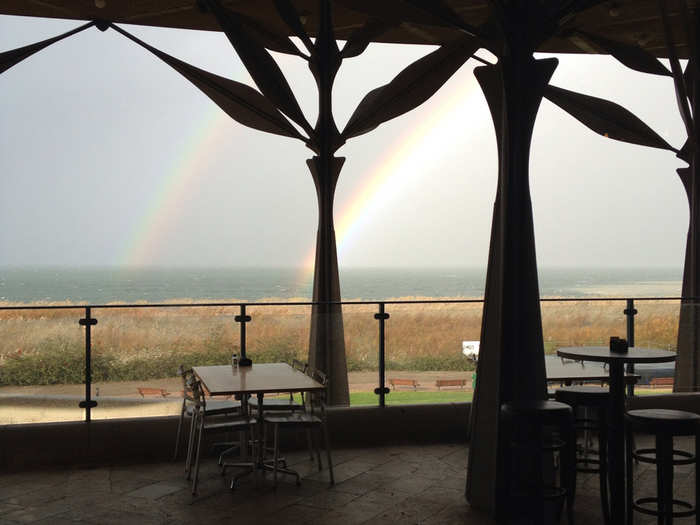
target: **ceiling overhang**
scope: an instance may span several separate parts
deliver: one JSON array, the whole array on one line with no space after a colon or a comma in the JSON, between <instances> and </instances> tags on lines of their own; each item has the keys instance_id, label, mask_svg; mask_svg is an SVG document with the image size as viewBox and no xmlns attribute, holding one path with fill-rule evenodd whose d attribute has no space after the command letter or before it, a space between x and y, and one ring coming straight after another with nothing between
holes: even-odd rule
<instances>
[{"instance_id":1,"label":"ceiling overhang","mask_svg":"<svg viewBox=\"0 0 700 525\"><path fill-rule=\"evenodd\" d=\"M219 31L219 27L213 16L199 9L196 0L4 0L0 4L0 14L83 20L106 20L120 23L186 29ZM620 0L603 2L585 11L577 14L560 28L560 33L540 46L539 51L561 53L595 53L600 52L576 36L576 31L583 31L630 44L638 45L660 57L666 55L665 45L657 0ZM406 13L397 11L397 18L403 21L377 38L380 42L419 44L439 44L453 39L460 34L445 26L427 25ZM221 0L226 7L251 17L274 33L287 34L288 30L277 14L272 0ZM334 21L337 38L343 40L369 19L363 12L363 5L383 0L343 0L334 2ZM478 26L486 21L489 10L487 0L447 0L447 4L471 26ZM309 34L315 34L318 0L294 0L294 4L301 15ZM679 55L685 58L688 54L683 19L679 11L672 11L670 15ZM693 10L696 2L691 0L690 5Z\"/></svg>"}]
</instances>

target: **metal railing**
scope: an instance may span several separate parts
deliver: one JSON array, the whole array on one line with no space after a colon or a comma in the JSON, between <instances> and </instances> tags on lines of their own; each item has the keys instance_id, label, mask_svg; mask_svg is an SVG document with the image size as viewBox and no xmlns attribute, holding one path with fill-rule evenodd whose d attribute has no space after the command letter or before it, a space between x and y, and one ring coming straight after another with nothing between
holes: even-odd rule
<instances>
[{"instance_id":1,"label":"metal railing","mask_svg":"<svg viewBox=\"0 0 700 525\"><path fill-rule=\"evenodd\" d=\"M128 304L67 305L51 306L0 306L0 311L15 310L82 310L85 316L78 320L79 325L85 327L85 398L79 402L79 407L85 409L85 422L91 422L91 410L99 405L92 397L92 341L91 334L92 328L98 324L98 319L92 314L99 309L190 308L234 307L239 308L239 314L234 316L234 321L240 324L240 346L241 358L246 358L246 324L253 319L247 312L246 307L299 306L311 306L322 303L306 302L261 302L229 303L212 302L210 303L174 303ZM384 408L389 390L386 386L386 342L385 325L390 316L386 309L388 305L423 304L460 304L483 303L483 299L435 299L431 300L342 301L330 304L353 305L376 305L377 311L373 316L378 322L378 387L373 390L378 397L378 405ZM631 298L611 297L587 298L542 298L540 302L624 302L626 306L623 312L626 318L626 336L630 346L634 346L635 338L635 317L639 311L635 308L635 301L696 301L696 298L666 297L643 297ZM634 365L630 364L626 370L634 374ZM629 385L629 394L633 396L634 386Z\"/></svg>"}]
</instances>

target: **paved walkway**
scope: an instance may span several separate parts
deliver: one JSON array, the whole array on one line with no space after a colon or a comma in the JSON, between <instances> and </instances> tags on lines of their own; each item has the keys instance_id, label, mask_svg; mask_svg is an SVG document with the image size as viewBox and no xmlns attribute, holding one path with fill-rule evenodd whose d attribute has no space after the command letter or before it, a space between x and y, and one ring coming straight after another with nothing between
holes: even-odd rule
<instances>
[{"instance_id":1,"label":"paved walkway","mask_svg":"<svg viewBox=\"0 0 700 525\"><path fill-rule=\"evenodd\" d=\"M273 490L270 475L267 479L247 477L233 493L229 490L227 480L220 475L214 459L209 457L203 464L198 495L193 498L179 462L45 471L0 475L0 525L27 523L61 525L71 523L101 524L166 524L227 523L265 525L327 524L408 525L492 524L489 518L472 510L464 499L465 471L468 451L466 445L431 445L427 446L398 446L334 451L336 486L329 488L326 471L317 472L304 451L287 455L288 462L305 476L300 487L284 477L277 490ZM576 505L576 524L583 525L601 523L597 478L593 475L579 475ZM677 467L675 496L691 500L694 487L691 467ZM634 473L642 492L654 492L655 476L652 468L640 464ZM652 517L636 515L634 523L654 523ZM680 444L688 449L689 441L684 439ZM690 523L687 518L677 523Z\"/></svg>"}]
</instances>

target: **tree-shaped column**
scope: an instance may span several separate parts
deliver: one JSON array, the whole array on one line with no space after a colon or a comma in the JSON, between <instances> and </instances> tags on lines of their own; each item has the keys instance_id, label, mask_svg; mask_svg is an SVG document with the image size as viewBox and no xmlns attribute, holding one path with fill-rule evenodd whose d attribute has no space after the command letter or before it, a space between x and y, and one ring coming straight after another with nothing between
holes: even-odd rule
<instances>
[{"instance_id":1,"label":"tree-shaped column","mask_svg":"<svg viewBox=\"0 0 700 525\"><path fill-rule=\"evenodd\" d=\"M256 129L302 140L315 154L307 163L315 184L319 211L314 276L309 359L309 364L329 374L330 403L347 406L349 399L338 266L333 218L333 203L336 184L345 159L334 155L348 139L368 132L385 122L420 105L439 89L477 49L478 45L473 37L461 37L440 47L407 67L389 83L370 92L362 100L342 131L338 131L332 113L332 90L335 77L344 59L360 55L372 41L392 23L371 19L351 35L342 49L338 49L333 30L331 0L318 0L316 38L312 40L306 30L302 18L289 0L274 0L275 9L293 35L298 37L306 52L301 50L285 35L273 34L251 19L221 5L218 0L204 0L203 5L214 15L260 91L240 83L207 72L185 63L150 46L117 26L112 27L159 57L192 82L238 122ZM291 89L268 49L298 56L307 61L318 86L318 118L314 127L306 120Z\"/></svg>"}]
</instances>

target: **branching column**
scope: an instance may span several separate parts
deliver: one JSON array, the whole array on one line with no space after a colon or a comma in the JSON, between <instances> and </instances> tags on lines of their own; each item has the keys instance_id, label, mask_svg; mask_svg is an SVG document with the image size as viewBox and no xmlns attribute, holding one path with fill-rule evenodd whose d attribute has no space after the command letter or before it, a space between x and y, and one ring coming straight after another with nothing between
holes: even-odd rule
<instances>
[{"instance_id":1,"label":"branching column","mask_svg":"<svg viewBox=\"0 0 700 525\"><path fill-rule=\"evenodd\" d=\"M315 129L319 138L318 155L307 161L316 187L319 211L313 291L313 301L322 303L313 306L310 332L309 365L325 371L329 374L329 399L332 405L349 405L349 395L342 312L341 304L326 304L340 301L341 297L333 213L334 194L337 181L345 159L335 157L334 153L342 142L332 114L332 86L341 63L340 53L332 31L331 5L327 0L319 0L320 25L318 35L309 65L318 87L319 97L319 111Z\"/></svg>"},{"instance_id":2,"label":"branching column","mask_svg":"<svg viewBox=\"0 0 700 525\"><path fill-rule=\"evenodd\" d=\"M532 209L529 186L529 153L534 123L544 90L557 64L557 59L535 60L532 54L532 47L527 35L509 33L503 57L497 65L476 68L475 73L489 104L497 134L499 154L499 178L493 218L481 337L481 347L477 371L477 384L471 411L471 437L466 494L472 506L496 513L501 508L504 486L503 459L507 445L500 431L499 417L501 404L516 399L544 399L546 395L546 380Z\"/></svg>"}]
</instances>

